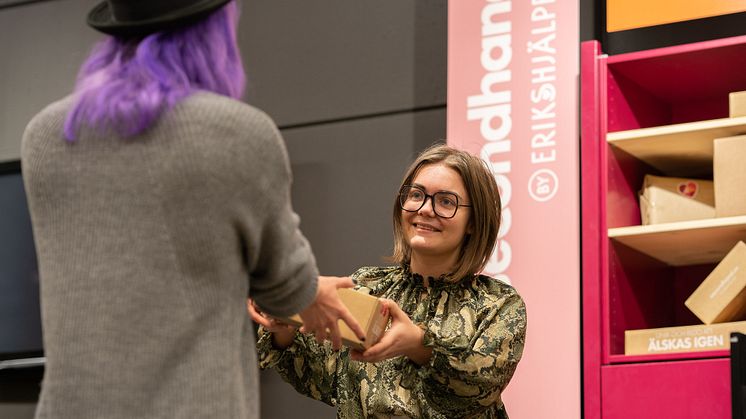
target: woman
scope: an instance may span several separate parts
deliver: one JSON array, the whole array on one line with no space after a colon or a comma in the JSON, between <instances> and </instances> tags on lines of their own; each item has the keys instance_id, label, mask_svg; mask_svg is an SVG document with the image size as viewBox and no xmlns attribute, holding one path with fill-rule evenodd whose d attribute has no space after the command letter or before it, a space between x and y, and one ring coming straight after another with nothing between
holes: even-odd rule
<instances>
[{"instance_id":1,"label":"woman","mask_svg":"<svg viewBox=\"0 0 746 419\"><path fill-rule=\"evenodd\" d=\"M273 367L301 393L336 406L339 418L382 417L443 418L508 418L501 396L522 356L526 326L525 304L513 287L478 273L483 268L495 246L500 218L500 199L494 178L481 159L441 144L424 151L407 171L394 204L394 260L398 266L360 268L353 276L360 291L384 298L385 308L391 315L391 324L378 343L361 353L344 349L338 352L261 313L254 304L248 304L252 318L261 325L258 345L261 368Z\"/></svg>"},{"instance_id":2,"label":"woman","mask_svg":"<svg viewBox=\"0 0 746 419\"><path fill-rule=\"evenodd\" d=\"M22 142L22 163L39 261L46 368L37 414L38 418L258 418L258 386L253 328L243 309L248 292L273 315L284 316L300 312L307 328L321 339L330 337L340 345L336 319L343 318L362 336L363 332L337 297L336 288L353 285L349 278L320 278L309 245L298 229L298 219L290 203L290 170L284 145L274 124L264 113L240 102L245 77L236 41L237 5L229 0L122 0L102 2L89 15L88 24L108 35L86 59L73 95L47 107L29 123Z\"/></svg>"}]
</instances>

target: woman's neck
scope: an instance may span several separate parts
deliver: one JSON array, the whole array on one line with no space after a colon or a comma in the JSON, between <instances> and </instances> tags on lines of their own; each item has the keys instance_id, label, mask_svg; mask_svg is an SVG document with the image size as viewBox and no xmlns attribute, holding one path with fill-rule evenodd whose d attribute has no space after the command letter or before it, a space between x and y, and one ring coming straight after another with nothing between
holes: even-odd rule
<instances>
[{"instance_id":1,"label":"woman's neck","mask_svg":"<svg viewBox=\"0 0 746 419\"><path fill-rule=\"evenodd\" d=\"M426 280L430 277L438 279L442 276L452 272L454 264L452 261L435 258L430 258L419 256L413 254L410 261L410 272L421 275Z\"/></svg>"}]
</instances>

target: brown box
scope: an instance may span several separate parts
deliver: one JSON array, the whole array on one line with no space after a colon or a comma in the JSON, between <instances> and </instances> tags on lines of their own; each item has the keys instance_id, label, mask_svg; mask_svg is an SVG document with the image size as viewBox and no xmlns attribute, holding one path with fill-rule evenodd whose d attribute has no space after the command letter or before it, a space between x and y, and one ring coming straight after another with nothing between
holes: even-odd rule
<instances>
[{"instance_id":1,"label":"brown box","mask_svg":"<svg viewBox=\"0 0 746 419\"><path fill-rule=\"evenodd\" d=\"M715 194L716 217L723 217L741 215L746 215L746 195L743 191L746 184L746 135L714 139L713 171Z\"/></svg>"},{"instance_id":2,"label":"brown box","mask_svg":"<svg viewBox=\"0 0 746 419\"><path fill-rule=\"evenodd\" d=\"M654 176L646 174L640 194L640 205L641 217L643 225L711 218L715 217L713 182L708 180Z\"/></svg>"},{"instance_id":3,"label":"brown box","mask_svg":"<svg viewBox=\"0 0 746 419\"><path fill-rule=\"evenodd\" d=\"M341 320L338 321L343 344L351 348L363 351L377 342L383 333L388 323L389 315L384 316L381 312L382 304L379 298L370 295L365 293L346 288L339 288L338 293L339 297L355 318L366 333L366 337L365 342L360 341L348 326ZM302 320L298 314L284 320L291 324L298 326L302 326Z\"/></svg>"},{"instance_id":4,"label":"brown box","mask_svg":"<svg viewBox=\"0 0 746 419\"><path fill-rule=\"evenodd\" d=\"M740 91L738 92L733 92L729 93L729 114L730 118L742 116L746 116L746 91Z\"/></svg>"},{"instance_id":5,"label":"brown box","mask_svg":"<svg viewBox=\"0 0 746 419\"><path fill-rule=\"evenodd\" d=\"M730 332L737 332L746 333L746 321L741 322L723 323L708 325L698 325L636 330L625 330L625 355L661 354L665 353L722 350L730 348Z\"/></svg>"},{"instance_id":6,"label":"brown box","mask_svg":"<svg viewBox=\"0 0 746 419\"><path fill-rule=\"evenodd\" d=\"M684 303L705 324L719 323L740 320L746 320L746 243L739 241L691 295Z\"/></svg>"}]
</instances>

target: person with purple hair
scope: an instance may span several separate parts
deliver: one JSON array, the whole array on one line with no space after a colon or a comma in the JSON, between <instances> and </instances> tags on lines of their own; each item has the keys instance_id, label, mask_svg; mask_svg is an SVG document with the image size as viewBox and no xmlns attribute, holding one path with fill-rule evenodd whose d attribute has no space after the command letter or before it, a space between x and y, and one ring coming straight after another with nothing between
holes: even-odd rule
<instances>
[{"instance_id":1,"label":"person with purple hair","mask_svg":"<svg viewBox=\"0 0 746 419\"><path fill-rule=\"evenodd\" d=\"M39 262L46 367L36 418L258 418L258 382L253 324L244 309L248 295L273 316L302 315L306 331L313 333L320 342L328 338L339 349L338 318L343 320L362 337L364 332L338 298L336 288L354 286L349 278L321 277L290 200L291 174L286 150L274 122L261 111L239 101L246 81L236 40L238 7L234 0L106 0L88 14L88 25L108 35L98 44L82 66L73 94L46 107L28 123L22 142L22 164Z\"/></svg>"}]
</instances>

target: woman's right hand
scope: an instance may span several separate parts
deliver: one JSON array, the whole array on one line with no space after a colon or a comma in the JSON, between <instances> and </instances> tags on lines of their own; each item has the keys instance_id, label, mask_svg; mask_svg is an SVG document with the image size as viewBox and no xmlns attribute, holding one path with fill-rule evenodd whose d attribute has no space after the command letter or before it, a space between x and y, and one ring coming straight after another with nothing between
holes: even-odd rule
<instances>
[{"instance_id":1,"label":"woman's right hand","mask_svg":"<svg viewBox=\"0 0 746 419\"><path fill-rule=\"evenodd\" d=\"M275 346L282 349L292 344L297 327L291 325L274 318L264 313L256 304L253 299L247 299L247 310L253 321L262 326L266 330L272 334L273 342Z\"/></svg>"}]
</instances>

